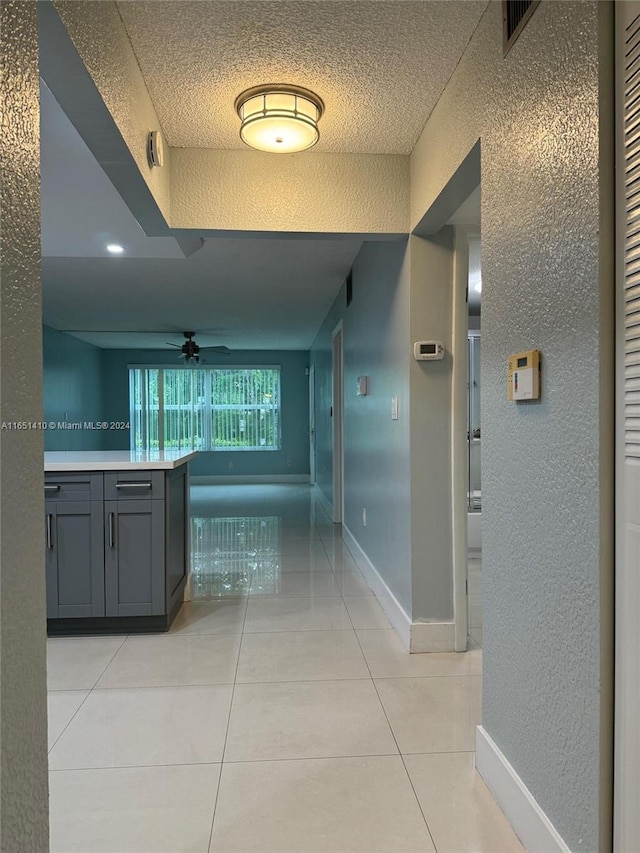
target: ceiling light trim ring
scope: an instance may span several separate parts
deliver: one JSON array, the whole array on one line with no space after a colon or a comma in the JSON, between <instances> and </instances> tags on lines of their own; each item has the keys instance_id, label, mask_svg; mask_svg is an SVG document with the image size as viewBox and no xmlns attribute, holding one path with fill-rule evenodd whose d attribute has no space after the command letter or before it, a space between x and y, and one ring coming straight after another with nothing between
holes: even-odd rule
<instances>
[{"instance_id":1,"label":"ceiling light trim ring","mask_svg":"<svg viewBox=\"0 0 640 853\"><path fill-rule=\"evenodd\" d=\"M310 102L318 109L318 121L322 116L325 109L325 104L321 97L314 92L306 88L290 84L273 83L275 84L264 84L249 88L240 93L235 100L234 106L237 113L242 118L240 111L242 106L249 100L255 97L266 95L276 95L280 94L291 95L301 97Z\"/></svg>"}]
</instances>

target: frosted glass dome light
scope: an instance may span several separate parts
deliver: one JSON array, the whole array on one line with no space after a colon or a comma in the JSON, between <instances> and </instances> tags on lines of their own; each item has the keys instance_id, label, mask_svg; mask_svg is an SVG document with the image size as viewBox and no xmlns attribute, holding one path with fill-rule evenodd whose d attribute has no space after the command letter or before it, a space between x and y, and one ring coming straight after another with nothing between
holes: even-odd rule
<instances>
[{"instance_id":1,"label":"frosted glass dome light","mask_svg":"<svg viewBox=\"0 0 640 853\"><path fill-rule=\"evenodd\" d=\"M299 87L286 84L270 84L245 90L236 98L235 107L241 121L240 135L242 140L252 148L272 153L292 153L306 150L317 143L319 136L317 124L324 110L324 104L321 98L309 90Z\"/></svg>"}]
</instances>

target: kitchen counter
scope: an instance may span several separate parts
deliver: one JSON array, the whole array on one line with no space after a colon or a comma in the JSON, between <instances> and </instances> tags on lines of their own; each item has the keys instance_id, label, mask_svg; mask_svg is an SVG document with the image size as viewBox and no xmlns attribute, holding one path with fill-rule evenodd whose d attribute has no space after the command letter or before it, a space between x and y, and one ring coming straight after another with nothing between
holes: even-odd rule
<instances>
[{"instance_id":1,"label":"kitchen counter","mask_svg":"<svg viewBox=\"0 0 640 853\"><path fill-rule=\"evenodd\" d=\"M97 471L173 470L197 456L197 451L123 451L46 451L44 455L44 472Z\"/></svg>"},{"instance_id":2,"label":"kitchen counter","mask_svg":"<svg viewBox=\"0 0 640 853\"><path fill-rule=\"evenodd\" d=\"M52 635L167 631L183 601L189 566L189 461L196 456L196 452L62 451L45 453L45 524L48 632Z\"/></svg>"}]
</instances>

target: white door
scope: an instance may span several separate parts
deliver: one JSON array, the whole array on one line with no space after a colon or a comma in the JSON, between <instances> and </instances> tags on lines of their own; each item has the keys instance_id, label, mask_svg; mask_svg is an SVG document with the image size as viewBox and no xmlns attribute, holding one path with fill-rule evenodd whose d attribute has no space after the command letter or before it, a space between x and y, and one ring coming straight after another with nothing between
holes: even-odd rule
<instances>
[{"instance_id":1,"label":"white door","mask_svg":"<svg viewBox=\"0 0 640 853\"><path fill-rule=\"evenodd\" d=\"M616 3L616 90L617 240L616 244L617 320L616 546L616 611L614 825L614 850L623 853L640 850L640 396L640 2Z\"/></svg>"},{"instance_id":2,"label":"white door","mask_svg":"<svg viewBox=\"0 0 640 853\"><path fill-rule=\"evenodd\" d=\"M310 483L315 484L315 466L316 462L315 439L315 366L311 365L309 371L309 416L310 438Z\"/></svg>"},{"instance_id":3,"label":"white door","mask_svg":"<svg viewBox=\"0 0 640 853\"><path fill-rule=\"evenodd\" d=\"M333 454L333 521L337 523L343 523L343 337L342 322L340 322L334 331L332 345L332 412Z\"/></svg>"}]
</instances>

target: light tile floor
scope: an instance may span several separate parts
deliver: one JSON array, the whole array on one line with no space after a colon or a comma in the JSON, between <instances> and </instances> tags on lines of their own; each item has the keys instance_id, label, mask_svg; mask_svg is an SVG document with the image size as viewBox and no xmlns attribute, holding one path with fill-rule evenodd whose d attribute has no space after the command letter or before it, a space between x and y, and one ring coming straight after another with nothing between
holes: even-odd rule
<instances>
[{"instance_id":1,"label":"light tile floor","mask_svg":"<svg viewBox=\"0 0 640 853\"><path fill-rule=\"evenodd\" d=\"M184 605L170 632L164 635L51 639L48 644L51 817L52 853L245 853L445 853L509 853L523 849L473 766L474 729L480 719L481 649L464 654L407 655L336 529L306 486L200 487L192 489L193 601Z\"/></svg>"}]
</instances>

